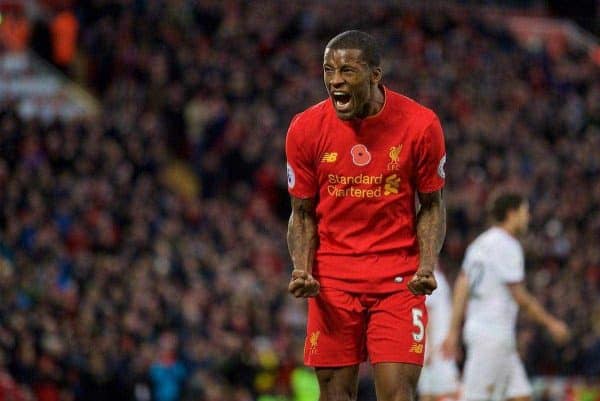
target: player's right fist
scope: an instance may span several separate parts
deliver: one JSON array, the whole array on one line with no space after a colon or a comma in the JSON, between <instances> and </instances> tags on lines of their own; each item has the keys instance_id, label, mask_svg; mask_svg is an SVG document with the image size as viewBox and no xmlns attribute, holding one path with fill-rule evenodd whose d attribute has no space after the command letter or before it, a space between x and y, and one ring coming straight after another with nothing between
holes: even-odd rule
<instances>
[{"instance_id":1,"label":"player's right fist","mask_svg":"<svg viewBox=\"0 0 600 401\"><path fill-rule=\"evenodd\" d=\"M320 289L320 285L318 281L310 274L304 270L294 269L288 286L288 291L297 298L302 298L313 297L318 295Z\"/></svg>"}]
</instances>

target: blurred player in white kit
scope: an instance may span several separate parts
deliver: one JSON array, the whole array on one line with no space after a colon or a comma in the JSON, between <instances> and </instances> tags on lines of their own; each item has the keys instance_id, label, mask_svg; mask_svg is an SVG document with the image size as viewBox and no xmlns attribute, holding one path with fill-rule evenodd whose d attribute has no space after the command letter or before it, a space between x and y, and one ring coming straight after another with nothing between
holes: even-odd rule
<instances>
[{"instance_id":1,"label":"blurred player in white kit","mask_svg":"<svg viewBox=\"0 0 600 401\"><path fill-rule=\"evenodd\" d=\"M425 353L425 360L418 383L419 401L429 401L456 400L458 395L458 369L454 360L443 355L441 346L449 331L452 307L451 291L445 276L437 266L434 273L438 287L431 295L427 296L426 304L429 318L427 328L427 341Z\"/></svg>"},{"instance_id":2,"label":"blurred player in white kit","mask_svg":"<svg viewBox=\"0 0 600 401\"><path fill-rule=\"evenodd\" d=\"M452 316L449 333L442 347L445 355L455 357L458 347L461 324L466 314L463 336L467 352L463 375L463 399L467 401L531 401L531 387L521 360L517 352L516 335L517 316L519 308L525 311L532 319L546 328L556 343L565 343L570 337L569 331L565 323L550 315L538 301L529 293L524 284L524 253L518 238L526 233L530 218L528 201L518 193L507 192L493 198L491 210L494 225L476 238L467 249L461 271L455 283Z\"/></svg>"}]
</instances>

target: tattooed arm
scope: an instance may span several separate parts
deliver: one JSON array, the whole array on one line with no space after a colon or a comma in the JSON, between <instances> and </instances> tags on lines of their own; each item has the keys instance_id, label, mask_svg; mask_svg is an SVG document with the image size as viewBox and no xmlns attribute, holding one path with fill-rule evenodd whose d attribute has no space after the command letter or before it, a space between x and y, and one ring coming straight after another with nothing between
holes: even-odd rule
<instances>
[{"instance_id":1,"label":"tattooed arm","mask_svg":"<svg viewBox=\"0 0 600 401\"><path fill-rule=\"evenodd\" d=\"M409 289L415 294L431 294L437 286L433 273L434 266L438 263L438 255L442 247L445 236L446 228L446 218L445 207L442 196L441 190L430 193L419 193L419 199L421 206L417 216L417 235L420 253L420 261L418 270L408 285Z\"/></svg>"},{"instance_id":2,"label":"tattooed arm","mask_svg":"<svg viewBox=\"0 0 600 401\"><path fill-rule=\"evenodd\" d=\"M316 296L319 292L320 284L312 277L312 269L316 250L318 242L317 233L317 227L315 213L315 199L301 199L292 196L291 200L292 210L289 221L287 235L288 249L292 260L293 266L292 276L288 288L289 292L298 298Z\"/></svg>"}]
</instances>

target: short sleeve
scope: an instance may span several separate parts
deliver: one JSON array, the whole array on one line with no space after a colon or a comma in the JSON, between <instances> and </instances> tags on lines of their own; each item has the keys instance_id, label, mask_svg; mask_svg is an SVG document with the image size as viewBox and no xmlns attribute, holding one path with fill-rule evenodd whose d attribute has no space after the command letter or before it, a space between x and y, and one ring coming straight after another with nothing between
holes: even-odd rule
<instances>
[{"instance_id":1,"label":"short sleeve","mask_svg":"<svg viewBox=\"0 0 600 401\"><path fill-rule=\"evenodd\" d=\"M446 155L444 139L442 128L438 118L436 116L423 133L418 146L416 180L417 191L424 193L428 193L436 191L442 188L445 182L445 174L444 167L446 160Z\"/></svg>"},{"instance_id":2,"label":"short sleeve","mask_svg":"<svg viewBox=\"0 0 600 401\"><path fill-rule=\"evenodd\" d=\"M287 133L286 140L287 176L288 191L292 196L303 199L311 198L315 196L318 190L317 185L316 174L314 168L314 158L310 157L309 145L304 134L298 114L291 122Z\"/></svg>"},{"instance_id":3,"label":"short sleeve","mask_svg":"<svg viewBox=\"0 0 600 401\"><path fill-rule=\"evenodd\" d=\"M517 244L510 244L514 246L508 247L502 255L497 255L496 262L496 270L500 280L508 284L520 282L524 280L524 258L521 246ZM500 250L503 247L499 247Z\"/></svg>"}]
</instances>

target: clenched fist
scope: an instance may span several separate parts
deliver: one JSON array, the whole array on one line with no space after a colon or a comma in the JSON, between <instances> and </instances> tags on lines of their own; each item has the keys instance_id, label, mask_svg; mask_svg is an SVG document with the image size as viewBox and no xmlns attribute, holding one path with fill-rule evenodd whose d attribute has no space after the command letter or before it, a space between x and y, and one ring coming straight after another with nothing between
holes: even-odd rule
<instances>
[{"instance_id":1,"label":"clenched fist","mask_svg":"<svg viewBox=\"0 0 600 401\"><path fill-rule=\"evenodd\" d=\"M297 298L302 298L313 297L318 295L320 287L319 283L312 275L307 272L303 270L294 269L292 272L292 276L288 286L288 291Z\"/></svg>"},{"instance_id":2,"label":"clenched fist","mask_svg":"<svg viewBox=\"0 0 600 401\"><path fill-rule=\"evenodd\" d=\"M430 295L437 288L437 284L432 270L423 270L419 269L407 285L409 289L413 294L418 295Z\"/></svg>"}]
</instances>

